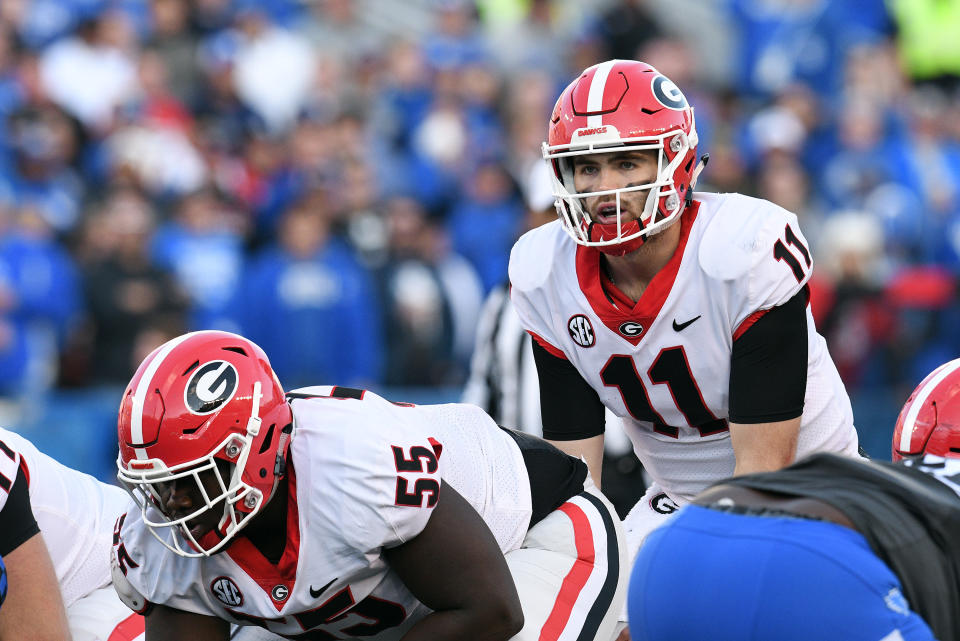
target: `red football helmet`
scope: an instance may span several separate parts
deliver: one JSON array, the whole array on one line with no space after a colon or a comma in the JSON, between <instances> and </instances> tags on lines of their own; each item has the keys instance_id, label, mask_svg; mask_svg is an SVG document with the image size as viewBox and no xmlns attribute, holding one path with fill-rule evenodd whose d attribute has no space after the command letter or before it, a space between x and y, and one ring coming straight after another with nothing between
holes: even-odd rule
<instances>
[{"instance_id":1,"label":"red football helmet","mask_svg":"<svg viewBox=\"0 0 960 641\"><path fill-rule=\"evenodd\" d=\"M895 461L907 457L914 457L931 454L943 457L960 457L960 359L955 359L935 369L914 390L899 414L894 433L892 447L892 457Z\"/></svg>"},{"instance_id":2,"label":"red football helmet","mask_svg":"<svg viewBox=\"0 0 960 641\"><path fill-rule=\"evenodd\" d=\"M605 253L621 255L637 249L649 237L667 226L684 211L700 169L696 162L697 136L692 108L676 85L650 65L637 61L611 60L589 67L563 91L555 106L549 127L548 141L543 144L543 156L551 168L557 209L564 229L578 244L596 247ZM624 148L658 150L657 177L653 183L579 194L575 189L572 157L592 154L621 152ZM583 198L612 194L616 196L617 214L615 223L594 222L583 206ZM644 208L638 220L625 223L621 220L621 196L624 192L649 190Z\"/></svg>"},{"instance_id":3,"label":"red football helmet","mask_svg":"<svg viewBox=\"0 0 960 641\"><path fill-rule=\"evenodd\" d=\"M143 519L153 535L172 551L187 557L207 556L221 550L269 500L284 472L293 415L263 349L241 336L221 331L202 331L182 335L157 348L143 361L125 391L119 412L118 427L119 446L118 477L141 508ZM182 518L170 518L164 512L161 496L172 481L196 483L204 504ZM217 527L196 539L186 522L209 510L223 511ZM215 475L220 495L205 488L200 475ZM169 527L174 533L169 542L164 534Z\"/></svg>"}]
</instances>

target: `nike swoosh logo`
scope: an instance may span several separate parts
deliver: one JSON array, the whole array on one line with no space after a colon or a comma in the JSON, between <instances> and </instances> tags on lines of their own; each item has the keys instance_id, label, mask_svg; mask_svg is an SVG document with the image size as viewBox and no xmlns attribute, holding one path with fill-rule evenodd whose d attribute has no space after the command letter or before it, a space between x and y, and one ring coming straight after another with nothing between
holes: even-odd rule
<instances>
[{"instance_id":1,"label":"nike swoosh logo","mask_svg":"<svg viewBox=\"0 0 960 641\"><path fill-rule=\"evenodd\" d=\"M674 318L672 325L674 330L678 332L682 331L684 329L699 319L703 315L699 315L683 323L678 323Z\"/></svg>"},{"instance_id":2,"label":"nike swoosh logo","mask_svg":"<svg viewBox=\"0 0 960 641\"><path fill-rule=\"evenodd\" d=\"M321 596L337 579L335 578L318 590L310 586L309 592L312 598L317 598Z\"/></svg>"}]
</instances>

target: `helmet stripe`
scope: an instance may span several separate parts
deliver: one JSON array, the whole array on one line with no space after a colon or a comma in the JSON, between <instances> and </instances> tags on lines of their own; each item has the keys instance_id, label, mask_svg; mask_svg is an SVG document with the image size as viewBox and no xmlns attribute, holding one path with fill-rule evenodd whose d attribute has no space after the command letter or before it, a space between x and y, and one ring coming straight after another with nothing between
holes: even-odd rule
<instances>
[{"instance_id":1,"label":"helmet stripe","mask_svg":"<svg viewBox=\"0 0 960 641\"><path fill-rule=\"evenodd\" d=\"M960 359L955 359L942 365L929 376L927 382L921 385L905 417L900 438L899 449L903 452L909 452L914 431L915 422L927 399L944 379L960 368Z\"/></svg>"},{"instance_id":2,"label":"helmet stripe","mask_svg":"<svg viewBox=\"0 0 960 641\"><path fill-rule=\"evenodd\" d=\"M143 426L142 422L144 405L147 394L152 385L152 380L160 366L173 349L196 334L196 332L182 335L167 342L150 362L138 384L133 398L131 416L131 437L133 443L143 443ZM144 460L149 457L144 448L133 447L137 459Z\"/></svg>"},{"instance_id":3,"label":"helmet stripe","mask_svg":"<svg viewBox=\"0 0 960 641\"><path fill-rule=\"evenodd\" d=\"M613 67L619 60L610 60L598 65L595 72L589 89L588 98L587 111L591 113L600 111L603 107L603 99L608 76ZM587 115L587 128L602 127L602 114Z\"/></svg>"}]
</instances>

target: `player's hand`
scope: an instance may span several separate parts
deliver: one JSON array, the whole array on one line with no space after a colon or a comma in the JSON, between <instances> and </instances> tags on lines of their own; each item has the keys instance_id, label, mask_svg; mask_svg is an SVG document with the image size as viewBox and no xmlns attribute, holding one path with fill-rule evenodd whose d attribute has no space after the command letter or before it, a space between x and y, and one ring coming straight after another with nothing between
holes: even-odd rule
<instances>
[{"instance_id":1,"label":"player's hand","mask_svg":"<svg viewBox=\"0 0 960 641\"><path fill-rule=\"evenodd\" d=\"M624 628L615 641L632 641L629 633L629 628Z\"/></svg>"}]
</instances>

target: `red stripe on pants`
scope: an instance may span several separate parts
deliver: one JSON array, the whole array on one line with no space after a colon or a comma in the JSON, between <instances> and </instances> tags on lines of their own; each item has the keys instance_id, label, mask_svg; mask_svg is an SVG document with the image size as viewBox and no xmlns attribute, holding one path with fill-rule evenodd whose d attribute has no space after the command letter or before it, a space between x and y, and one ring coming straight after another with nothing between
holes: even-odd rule
<instances>
[{"instance_id":1,"label":"red stripe on pants","mask_svg":"<svg viewBox=\"0 0 960 641\"><path fill-rule=\"evenodd\" d=\"M144 616L134 613L122 621L114 628L107 641L132 641L144 633L145 627Z\"/></svg>"},{"instance_id":2,"label":"red stripe on pants","mask_svg":"<svg viewBox=\"0 0 960 641\"><path fill-rule=\"evenodd\" d=\"M573 608L581 592L594 568L595 554L592 528L586 515L580 507L573 503L567 502L557 508L571 519L573 526L577 559L563 580L553 608L540 632L539 641L556 641L568 623Z\"/></svg>"}]
</instances>

